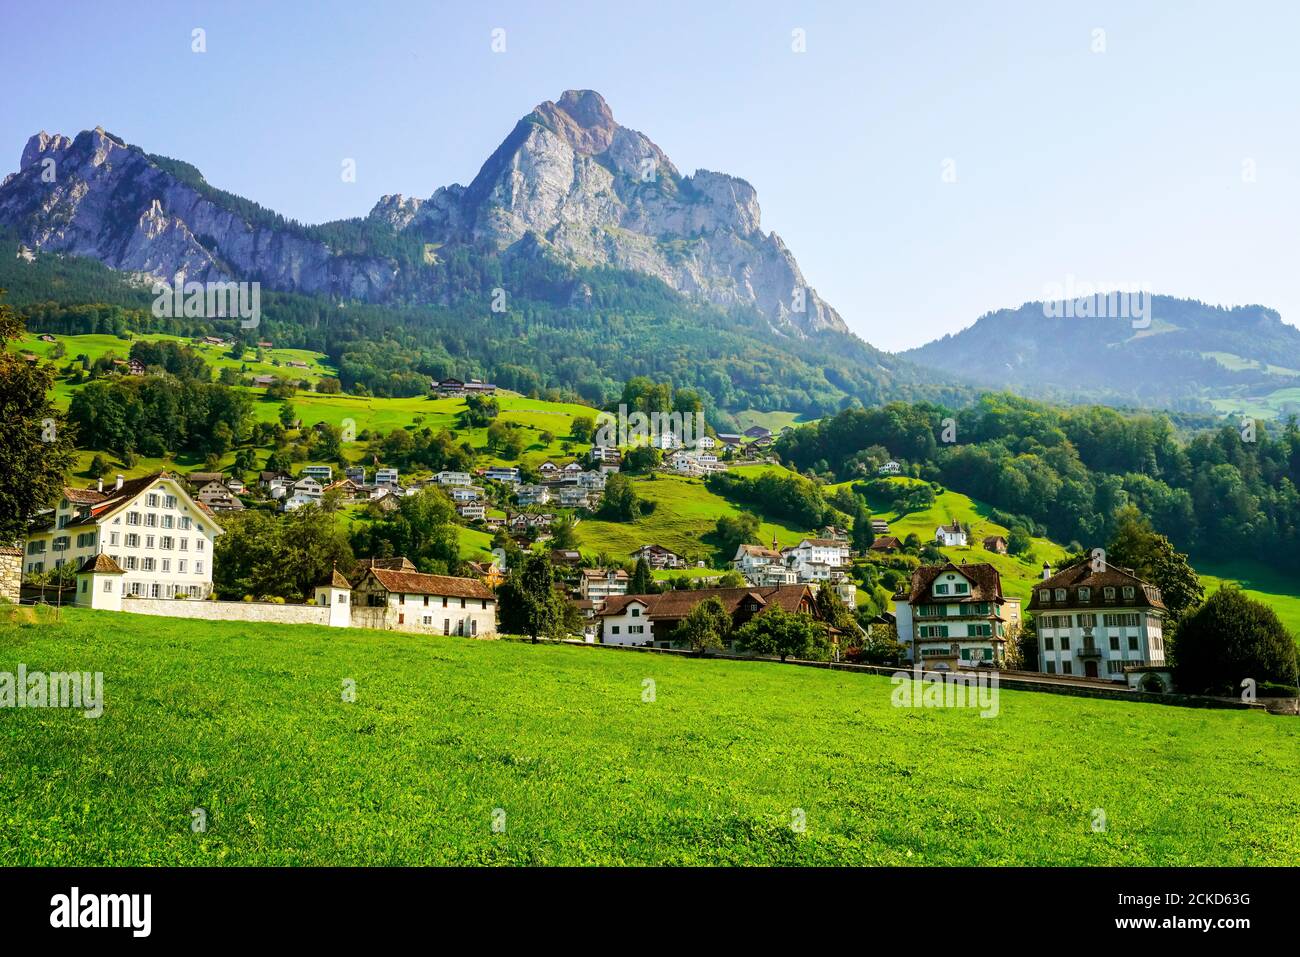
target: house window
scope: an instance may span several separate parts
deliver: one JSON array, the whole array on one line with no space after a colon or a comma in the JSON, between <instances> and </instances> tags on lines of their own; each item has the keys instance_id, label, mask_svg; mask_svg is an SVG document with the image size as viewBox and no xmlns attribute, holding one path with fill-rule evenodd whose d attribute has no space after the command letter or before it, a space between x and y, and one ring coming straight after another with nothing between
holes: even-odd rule
<instances>
[{"instance_id":1,"label":"house window","mask_svg":"<svg viewBox=\"0 0 1300 957\"><path fill-rule=\"evenodd\" d=\"M425 626L431 626L433 621L432 616L428 615L422 616L422 624Z\"/></svg>"},{"instance_id":2,"label":"house window","mask_svg":"<svg viewBox=\"0 0 1300 957\"><path fill-rule=\"evenodd\" d=\"M947 584L936 584L934 588L934 593L937 595L945 595L949 593L949 589Z\"/></svg>"},{"instance_id":3,"label":"house window","mask_svg":"<svg viewBox=\"0 0 1300 957\"><path fill-rule=\"evenodd\" d=\"M1052 661L1048 661L1046 664L1046 673L1051 674L1056 674L1056 663Z\"/></svg>"},{"instance_id":4,"label":"house window","mask_svg":"<svg viewBox=\"0 0 1300 957\"><path fill-rule=\"evenodd\" d=\"M1067 660L1062 662L1062 674L1067 675L1072 674L1072 662Z\"/></svg>"},{"instance_id":5,"label":"house window","mask_svg":"<svg viewBox=\"0 0 1300 957\"><path fill-rule=\"evenodd\" d=\"M1120 651L1120 641L1119 636L1111 635L1109 641L1111 651Z\"/></svg>"},{"instance_id":6,"label":"house window","mask_svg":"<svg viewBox=\"0 0 1300 957\"><path fill-rule=\"evenodd\" d=\"M182 574L186 573L187 567L187 561L183 559L178 561L178 572Z\"/></svg>"},{"instance_id":7,"label":"house window","mask_svg":"<svg viewBox=\"0 0 1300 957\"><path fill-rule=\"evenodd\" d=\"M1044 646L1046 651L1054 651L1054 638L1051 636L1044 636Z\"/></svg>"},{"instance_id":8,"label":"house window","mask_svg":"<svg viewBox=\"0 0 1300 957\"><path fill-rule=\"evenodd\" d=\"M1131 586L1124 586L1122 590L1123 598L1126 600L1132 600L1135 595L1135 589Z\"/></svg>"},{"instance_id":9,"label":"house window","mask_svg":"<svg viewBox=\"0 0 1300 957\"><path fill-rule=\"evenodd\" d=\"M1062 588L1055 589L1055 600L1058 602L1064 602L1066 599L1066 589Z\"/></svg>"},{"instance_id":10,"label":"house window","mask_svg":"<svg viewBox=\"0 0 1300 957\"><path fill-rule=\"evenodd\" d=\"M196 561L194 571L195 574L203 574L204 568L202 561Z\"/></svg>"},{"instance_id":11,"label":"house window","mask_svg":"<svg viewBox=\"0 0 1300 957\"><path fill-rule=\"evenodd\" d=\"M448 599L445 595L442 598L442 607L444 608L448 607Z\"/></svg>"},{"instance_id":12,"label":"house window","mask_svg":"<svg viewBox=\"0 0 1300 957\"><path fill-rule=\"evenodd\" d=\"M471 619L471 636L475 636L477 633L477 619Z\"/></svg>"},{"instance_id":13,"label":"house window","mask_svg":"<svg viewBox=\"0 0 1300 957\"><path fill-rule=\"evenodd\" d=\"M1128 637L1128 647L1130 651L1138 651L1138 638L1135 634Z\"/></svg>"},{"instance_id":14,"label":"house window","mask_svg":"<svg viewBox=\"0 0 1300 957\"><path fill-rule=\"evenodd\" d=\"M104 582L104 587L103 592L112 594L113 590L113 583L111 579L106 579Z\"/></svg>"},{"instance_id":15,"label":"house window","mask_svg":"<svg viewBox=\"0 0 1300 957\"><path fill-rule=\"evenodd\" d=\"M147 513L145 516L145 527L157 527L157 515L153 513Z\"/></svg>"},{"instance_id":16,"label":"house window","mask_svg":"<svg viewBox=\"0 0 1300 957\"><path fill-rule=\"evenodd\" d=\"M463 596L460 600L460 606L462 609L466 608L466 600Z\"/></svg>"},{"instance_id":17,"label":"house window","mask_svg":"<svg viewBox=\"0 0 1300 957\"><path fill-rule=\"evenodd\" d=\"M957 594L967 594L969 591L969 586L965 583L959 583L954 584L954 592Z\"/></svg>"},{"instance_id":18,"label":"house window","mask_svg":"<svg viewBox=\"0 0 1300 957\"><path fill-rule=\"evenodd\" d=\"M1051 598L1051 593L1049 589L1040 589L1039 593L1039 597L1040 601L1045 602L1050 602Z\"/></svg>"},{"instance_id":19,"label":"house window","mask_svg":"<svg viewBox=\"0 0 1300 957\"><path fill-rule=\"evenodd\" d=\"M157 507L159 503L159 496L156 494L149 494L146 498L146 505L149 507Z\"/></svg>"},{"instance_id":20,"label":"house window","mask_svg":"<svg viewBox=\"0 0 1300 957\"><path fill-rule=\"evenodd\" d=\"M1080 603L1090 603L1090 587L1080 587L1078 590L1078 599Z\"/></svg>"},{"instance_id":21,"label":"house window","mask_svg":"<svg viewBox=\"0 0 1300 957\"><path fill-rule=\"evenodd\" d=\"M630 611L631 617L639 617L640 613L640 608L633 607Z\"/></svg>"},{"instance_id":22,"label":"house window","mask_svg":"<svg viewBox=\"0 0 1300 957\"><path fill-rule=\"evenodd\" d=\"M1103 589L1104 598L1107 600L1114 600L1116 593L1114 586L1108 586Z\"/></svg>"},{"instance_id":23,"label":"house window","mask_svg":"<svg viewBox=\"0 0 1300 957\"><path fill-rule=\"evenodd\" d=\"M1069 636L1061 636L1060 640L1061 642L1061 651L1070 651L1070 640Z\"/></svg>"},{"instance_id":24,"label":"house window","mask_svg":"<svg viewBox=\"0 0 1300 957\"><path fill-rule=\"evenodd\" d=\"M444 635L450 635L450 623L449 619L444 619Z\"/></svg>"},{"instance_id":25,"label":"house window","mask_svg":"<svg viewBox=\"0 0 1300 957\"><path fill-rule=\"evenodd\" d=\"M613 625L611 629L611 633L615 635L619 634L619 625Z\"/></svg>"}]
</instances>

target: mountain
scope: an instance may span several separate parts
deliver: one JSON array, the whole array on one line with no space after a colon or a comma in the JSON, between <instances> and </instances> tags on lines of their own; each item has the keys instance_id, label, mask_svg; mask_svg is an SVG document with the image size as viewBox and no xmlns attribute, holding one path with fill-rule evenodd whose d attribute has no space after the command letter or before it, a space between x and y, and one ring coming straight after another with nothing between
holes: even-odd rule
<instances>
[{"instance_id":1,"label":"mountain","mask_svg":"<svg viewBox=\"0 0 1300 957\"><path fill-rule=\"evenodd\" d=\"M1086 400L1197 411L1245 411L1268 415L1300 410L1300 330L1283 322L1276 311L1256 305L1228 308L1165 296L1151 296L1149 314L1143 319L1082 317L1062 303L1035 302L982 315L972 326L901 354L903 358L974 385L1008 388L1037 397L1060 400Z\"/></svg>"},{"instance_id":2,"label":"mountain","mask_svg":"<svg viewBox=\"0 0 1300 957\"><path fill-rule=\"evenodd\" d=\"M170 280L181 273L187 281L257 280L270 289L372 302L448 302L439 268L458 246L503 258L547 258L571 267L606 266L656 277L689 299L722 307L753 307L782 335L848 331L840 315L808 286L793 256L776 234L762 232L756 190L742 179L704 169L685 177L647 136L617 124L606 102L594 91L567 91L556 102L546 101L520 120L469 185L443 186L425 200L383 196L366 219L303 227L249 201L210 186L194 166L136 148L100 128L69 137L41 132L27 142L18 171L0 183L0 223L16 229L21 241L35 249L93 258L113 268ZM439 249L429 260L424 243Z\"/></svg>"}]
</instances>

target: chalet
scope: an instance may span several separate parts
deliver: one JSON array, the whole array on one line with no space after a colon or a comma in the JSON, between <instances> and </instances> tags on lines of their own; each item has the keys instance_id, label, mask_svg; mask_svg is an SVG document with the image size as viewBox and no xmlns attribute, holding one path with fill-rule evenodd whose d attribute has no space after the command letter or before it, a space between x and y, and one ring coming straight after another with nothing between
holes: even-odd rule
<instances>
[{"instance_id":1,"label":"chalet","mask_svg":"<svg viewBox=\"0 0 1300 957\"><path fill-rule=\"evenodd\" d=\"M889 528L887 521L880 519L871 519L871 527L873 534L878 535L888 534Z\"/></svg>"},{"instance_id":2,"label":"chalet","mask_svg":"<svg viewBox=\"0 0 1300 957\"><path fill-rule=\"evenodd\" d=\"M702 451L713 451L717 446L717 441L714 437L707 435L701 435L695 441L695 447Z\"/></svg>"},{"instance_id":3,"label":"chalet","mask_svg":"<svg viewBox=\"0 0 1300 957\"><path fill-rule=\"evenodd\" d=\"M679 555L657 544L645 544L631 554L632 559L636 560L644 558L651 569L673 569L686 567L685 560Z\"/></svg>"},{"instance_id":4,"label":"chalet","mask_svg":"<svg viewBox=\"0 0 1300 957\"><path fill-rule=\"evenodd\" d=\"M358 483L349 477L340 479L324 487L323 493L338 492L344 501L352 503L369 501L369 489L364 484Z\"/></svg>"},{"instance_id":5,"label":"chalet","mask_svg":"<svg viewBox=\"0 0 1300 957\"><path fill-rule=\"evenodd\" d=\"M449 495L453 502L460 503L474 502L480 500L483 495L482 489L474 486L462 485L450 486Z\"/></svg>"},{"instance_id":6,"label":"chalet","mask_svg":"<svg viewBox=\"0 0 1300 957\"><path fill-rule=\"evenodd\" d=\"M983 538L982 545L985 550L999 554L1007 555L1007 541L1002 535L991 535Z\"/></svg>"},{"instance_id":7,"label":"chalet","mask_svg":"<svg viewBox=\"0 0 1300 957\"><path fill-rule=\"evenodd\" d=\"M837 542L847 542L849 538L848 532L844 529L831 525L829 525L822 528L821 533L822 538Z\"/></svg>"},{"instance_id":8,"label":"chalet","mask_svg":"<svg viewBox=\"0 0 1300 957\"><path fill-rule=\"evenodd\" d=\"M134 376L142 376L146 374L146 368L143 362L135 358L130 358L127 364L127 374Z\"/></svg>"},{"instance_id":9,"label":"chalet","mask_svg":"<svg viewBox=\"0 0 1300 957\"><path fill-rule=\"evenodd\" d=\"M201 472L198 471L189 473L184 477L191 487L196 490L211 483L225 484L226 480L226 474L219 472Z\"/></svg>"},{"instance_id":10,"label":"chalet","mask_svg":"<svg viewBox=\"0 0 1300 957\"><path fill-rule=\"evenodd\" d=\"M1162 630L1167 613L1160 590L1136 577L1130 570L1099 561L1087 560L1053 574L1050 565L1044 564L1042 581L1037 582L1027 609L1035 614L1038 638L1040 666L1046 673L1103 677L1123 683L1129 670L1167 665Z\"/></svg>"},{"instance_id":11,"label":"chalet","mask_svg":"<svg viewBox=\"0 0 1300 957\"><path fill-rule=\"evenodd\" d=\"M934 540L936 544L949 547L965 547L968 542L967 533L955 518L949 525L944 525L936 528Z\"/></svg>"},{"instance_id":12,"label":"chalet","mask_svg":"<svg viewBox=\"0 0 1300 957\"><path fill-rule=\"evenodd\" d=\"M587 509L592 504L590 498L591 494L587 489L577 486L564 486L558 490L558 502L561 507Z\"/></svg>"},{"instance_id":13,"label":"chalet","mask_svg":"<svg viewBox=\"0 0 1300 957\"><path fill-rule=\"evenodd\" d=\"M254 387L261 388L269 388L275 385L278 377L274 375L258 375L253 377L252 382Z\"/></svg>"},{"instance_id":14,"label":"chalet","mask_svg":"<svg viewBox=\"0 0 1300 957\"><path fill-rule=\"evenodd\" d=\"M458 516L467 521L475 521L484 519L486 516L486 510L485 505L481 502L471 502L458 503L455 507Z\"/></svg>"},{"instance_id":15,"label":"chalet","mask_svg":"<svg viewBox=\"0 0 1300 957\"><path fill-rule=\"evenodd\" d=\"M896 551L902 548L902 543L897 537L891 536L882 536L875 539L870 547L870 551L885 553Z\"/></svg>"},{"instance_id":16,"label":"chalet","mask_svg":"<svg viewBox=\"0 0 1300 957\"><path fill-rule=\"evenodd\" d=\"M765 439L769 439L773 436L771 430L761 426L756 425L749 428L743 433L744 437L752 440Z\"/></svg>"},{"instance_id":17,"label":"chalet","mask_svg":"<svg viewBox=\"0 0 1300 957\"><path fill-rule=\"evenodd\" d=\"M258 485L263 488L269 490L278 487L292 485L294 481L293 477L284 472L268 471L261 471L259 474Z\"/></svg>"},{"instance_id":18,"label":"chalet","mask_svg":"<svg viewBox=\"0 0 1300 957\"><path fill-rule=\"evenodd\" d=\"M591 491L603 491L607 483L607 478L604 472L596 471L579 472L573 477L578 485Z\"/></svg>"},{"instance_id":19,"label":"chalet","mask_svg":"<svg viewBox=\"0 0 1300 957\"><path fill-rule=\"evenodd\" d=\"M288 360L285 364L289 367L293 368L308 369L310 365L306 362L297 360Z\"/></svg>"},{"instance_id":20,"label":"chalet","mask_svg":"<svg viewBox=\"0 0 1300 957\"><path fill-rule=\"evenodd\" d=\"M605 602L609 597L626 595L629 584L629 575L622 569L584 568L580 574L580 594L582 599L598 602Z\"/></svg>"},{"instance_id":21,"label":"chalet","mask_svg":"<svg viewBox=\"0 0 1300 957\"><path fill-rule=\"evenodd\" d=\"M577 461L566 463L562 470L566 477L581 475L584 471L582 466Z\"/></svg>"},{"instance_id":22,"label":"chalet","mask_svg":"<svg viewBox=\"0 0 1300 957\"><path fill-rule=\"evenodd\" d=\"M553 566L577 568L581 565L582 559L581 553L577 550L573 549L559 549L550 551L549 556L549 560Z\"/></svg>"},{"instance_id":23,"label":"chalet","mask_svg":"<svg viewBox=\"0 0 1300 957\"><path fill-rule=\"evenodd\" d=\"M54 336L49 334L43 334L38 337L40 341L48 343L52 343L56 341Z\"/></svg>"},{"instance_id":24,"label":"chalet","mask_svg":"<svg viewBox=\"0 0 1300 957\"><path fill-rule=\"evenodd\" d=\"M736 628L772 607L780 607L791 613L817 614L813 590L805 585L674 590L658 594L610 596L596 616L601 622L601 643L640 646L671 647L674 631L696 605L711 597L719 599Z\"/></svg>"},{"instance_id":25,"label":"chalet","mask_svg":"<svg viewBox=\"0 0 1300 957\"><path fill-rule=\"evenodd\" d=\"M220 481L214 480L205 483L198 489L195 498L202 504L214 512L228 511L232 512L244 510L244 504Z\"/></svg>"},{"instance_id":26,"label":"chalet","mask_svg":"<svg viewBox=\"0 0 1300 957\"><path fill-rule=\"evenodd\" d=\"M521 484L516 491L516 501L520 506L541 505L548 504L551 500L551 492L546 486L531 484Z\"/></svg>"},{"instance_id":27,"label":"chalet","mask_svg":"<svg viewBox=\"0 0 1300 957\"><path fill-rule=\"evenodd\" d=\"M179 477L162 472L127 481L119 475L115 484L106 488L101 480L88 490L66 487L56 507L37 516L25 542L24 572L35 574L72 563L79 568L102 552L110 558L122 571L117 594L123 597L166 598L206 598L211 593L213 544L222 531L209 510L191 495Z\"/></svg>"},{"instance_id":28,"label":"chalet","mask_svg":"<svg viewBox=\"0 0 1300 957\"><path fill-rule=\"evenodd\" d=\"M366 486L367 469L363 466L351 466L344 469L344 476L359 486Z\"/></svg>"},{"instance_id":29,"label":"chalet","mask_svg":"<svg viewBox=\"0 0 1300 957\"><path fill-rule=\"evenodd\" d=\"M973 667L979 665L999 667L1004 663L1006 642L1013 637L1019 623L1019 603L1003 596L1000 575L995 567L986 563L947 564L922 566L913 573L909 591L894 596L899 641L908 647L911 660L919 664L941 668Z\"/></svg>"},{"instance_id":30,"label":"chalet","mask_svg":"<svg viewBox=\"0 0 1300 957\"><path fill-rule=\"evenodd\" d=\"M376 609L368 617L376 619L367 626L428 634L472 636L490 636L496 633L496 594L483 583L474 579L426 574L414 571L382 569L371 566L365 569L353 589L353 607Z\"/></svg>"},{"instance_id":31,"label":"chalet","mask_svg":"<svg viewBox=\"0 0 1300 957\"><path fill-rule=\"evenodd\" d=\"M717 441L726 447L731 448L739 448L743 443L743 438L740 434L726 433L717 433Z\"/></svg>"},{"instance_id":32,"label":"chalet","mask_svg":"<svg viewBox=\"0 0 1300 957\"><path fill-rule=\"evenodd\" d=\"M549 476L557 474L560 470L556 464L548 460L539 465L537 470L539 475L544 476Z\"/></svg>"}]
</instances>

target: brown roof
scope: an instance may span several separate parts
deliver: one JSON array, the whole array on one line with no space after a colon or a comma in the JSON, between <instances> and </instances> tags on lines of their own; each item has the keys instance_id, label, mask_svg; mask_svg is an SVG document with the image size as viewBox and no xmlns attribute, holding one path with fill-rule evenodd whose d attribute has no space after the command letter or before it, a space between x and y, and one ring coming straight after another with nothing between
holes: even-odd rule
<instances>
[{"instance_id":1,"label":"brown roof","mask_svg":"<svg viewBox=\"0 0 1300 957\"><path fill-rule=\"evenodd\" d=\"M78 569L78 573L92 573L126 574L112 557L104 553L99 553L86 559Z\"/></svg>"},{"instance_id":2,"label":"brown roof","mask_svg":"<svg viewBox=\"0 0 1300 957\"><path fill-rule=\"evenodd\" d=\"M496 596L491 589L475 579L372 568L368 571L388 592L403 594L422 594L458 597L491 599Z\"/></svg>"},{"instance_id":3,"label":"brown roof","mask_svg":"<svg viewBox=\"0 0 1300 957\"><path fill-rule=\"evenodd\" d=\"M964 576L972 582L971 594L967 596L941 596L946 601L960 600L969 601L1004 601L999 573L993 565L985 563L965 563L958 565L948 562L942 565L921 566L913 574L909 601L915 603L930 596L930 588L941 573L952 571Z\"/></svg>"},{"instance_id":4,"label":"brown roof","mask_svg":"<svg viewBox=\"0 0 1300 957\"><path fill-rule=\"evenodd\" d=\"M598 568L585 568L581 570L581 576L585 578L596 579L606 579L610 572L610 569ZM613 572L616 579L628 579L628 575L626 571L622 569L618 569Z\"/></svg>"},{"instance_id":5,"label":"brown roof","mask_svg":"<svg viewBox=\"0 0 1300 957\"><path fill-rule=\"evenodd\" d=\"M363 570L369 568L373 568L400 571L417 571L416 566L408 559L403 556L397 557L373 558L365 558L358 560L358 567Z\"/></svg>"},{"instance_id":6,"label":"brown roof","mask_svg":"<svg viewBox=\"0 0 1300 957\"><path fill-rule=\"evenodd\" d=\"M841 540L818 538L807 538L801 540L800 544L806 542L810 545L818 547L843 547L848 548L847 543Z\"/></svg>"},{"instance_id":7,"label":"brown roof","mask_svg":"<svg viewBox=\"0 0 1300 957\"><path fill-rule=\"evenodd\" d=\"M21 556L23 552L22 548L16 546L0 545L0 555L13 556Z\"/></svg>"},{"instance_id":8,"label":"brown roof","mask_svg":"<svg viewBox=\"0 0 1300 957\"><path fill-rule=\"evenodd\" d=\"M104 501L107 497L104 493L97 490L89 488L85 489L77 489L65 486L64 495L71 503L80 505L89 504L93 504Z\"/></svg>"},{"instance_id":9,"label":"brown roof","mask_svg":"<svg viewBox=\"0 0 1300 957\"><path fill-rule=\"evenodd\" d=\"M628 604L634 601L647 605L647 617L654 619L678 620L686 617L696 605L711 597L719 598L727 612L734 615L744 599L753 595L761 606L778 605L788 612L797 612L805 598L811 600L811 590L805 585L783 585L779 586L672 590L659 594L626 595L609 597L600 615L605 616L621 614Z\"/></svg>"},{"instance_id":10,"label":"brown roof","mask_svg":"<svg viewBox=\"0 0 1300 957\"><path fill-rule=\"evenodd\" d=\"M101 517L127 504L150 487L153 483L162 478L171 478L168 472L158 472L138 478L125 481L120 488L107 488L98 502L92 503L88 514L73 521L68 522L66 527L70 528L94 524Z\"/></svg>"},{"instance_id":11,"label":"brown roof","mask_svg":"<svg viewBox=\"0 0 1300 957\"><path fill-rule=\"evenodd\" d=\"M190 472L186 477L189 482L196 485L200 485L212 482L224 483L227 477L224 473L218 472Z\"/></svg>"},{"instance_id":12,"label":"brown roof","mask_svg":"<svg viewBox=\"0 0 1300 957\"><path fill-rule=\"evenodd\" d=\"M874 541L870 548L874 550L884 550L890 548L902 548L902 543L897 537L889 536L882 536Z\"/></svg>"},{"instance_id":13,"label":"brown roof","mask_svg":"<svg viewBox=\"0 0 1300 957\"><path fill-rule=\"evenodd\" d=\"M1047 579L1035 583L1029 606L1031 610L1049 610L1054 608L1097 607L1149 607L1165 610L1160 590L1136 577L1130 570L1104 563L1100 571L1095 570L1091 560L1086 560L1061 571ZM1089 602L1078 601L1079 587L1091 588ZM1045 602L1039 601L1039 589L1052 590L1052 601ZM1055 601L1055 589L1066 588L1066 600L1059 602ZM1134 598L1123 599L1123 586L1134 586ZM1108 600L1104 597L1104 587L1116 587L1115 598Z\"/></svg>"},{"instance_id":14,"label":"brown roof","mask_svg":"<svg viewBox=\"0 0 1300 957\"><path fill-rule=\"evenodd\" d=\"M330 587L350 589L352 584L341 574L335 565L330 576L318 584L318 587Z\"/></svg>"}]
</instances>

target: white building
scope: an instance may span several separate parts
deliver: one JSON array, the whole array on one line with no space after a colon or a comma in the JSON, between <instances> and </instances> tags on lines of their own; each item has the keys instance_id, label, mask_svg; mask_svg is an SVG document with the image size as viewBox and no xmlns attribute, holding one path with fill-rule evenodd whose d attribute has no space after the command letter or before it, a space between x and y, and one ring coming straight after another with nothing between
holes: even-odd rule
<instances>
[{"instance_id":1,"label":"white building","mask_svg":"<svg viewBox=\"0 0 1300 957\"><path fill-rule=\"evenodd\" d=\"M844 568L850 564L850 547L847 542L830 539L805 538L794 546L783 550L782 554L787 564L794 569L801 581L827 580L830 570ZM820 566L825 566L824 573Z\"/></svg>"},{"instance_id":2,"label":"white building","mask_svg":"<svg viewBox=\"0 0 1300 957\"><path fill-rule=\"evenodd\" d=\"M472 479L469 473L457 471L441 471L436 475L437 484L445 486L468 486L472 484Z\"/></svg>"},{"instance_id":3,"label":"white building","mask_svg":"<svg viewBox=\"0 0 1300 957\"><path fill-rule=\"evenodd\" d=\"M1159 589L1140 580L1128 570L1090 559L1053 574L1049 565L1044 565L1043 579L1034 590L1028 610L1034 613L1037 626L1040 668L1046 673L1108 678L1118 682L1126 681L1126 670L1167 665L1162 626L1167 613Z\"/></svg>"},{"instance_id":4,"label":"white building","mask_svg":"<svg viewBox=\"0 0 1300 957\"><path fill-rule=\"evenodd\" d=\"M301 475L314 479L321 483L328 483L332 481L333 473L333 467L326 465L313 465L302 468Z\"/></svg>"},{"instance_id":5,"label":"white building","mask_svg":"<svg viewBox=\"0 0 1300 957\"><path fill-rule=\"evenodd\" d=\"M376 469L375 476L375 484L383 486L396 487L399 483L399 470L395 468L382 468Z\"/></svg>"},{"instance_id":6,"label":"white building","mask_svg":"<svg viewBox=\"0 0 1300 957\"><path fill-rule=\"evenodd\" d=\"M967 534L958 521L954 519L949 525L939 526L935 532L935 543L942 546L955 547L965 547L968 542Z\"/></svg>"},{"instance_id":7,"label":"white building","mask_svg":"<svg viewBox=\"0 0 1300 957\"><path fill-rule=\"evenodd\" d=\"M520 481L520 470L516 467L493 466L485 470L484 475L486 479L503 482L516 483Z\"/></svg>"},{"instance_id":8,"label":"white building","mask_svg":"<svg viewBox=\"0 0 1300 957\"><path fill-rule=\"evenodd\" d=\"M609 597L627 595L629 577L625 570L619 569L585 568L581 570L580 593L583 599L595 602L602 602Z\"/></svg>"},{"instance_id":9,"label":"white building","mask_svg":"<svg viewBox=\"0 0 1300 957\"><path fill-rule=\"evenodd\" d=\"M366 570L353 589L352 601L355 609L373 609L369 613L360 612L353 617L353 624L412 632L475 637L496 634L496 597L492 590L478 580L370 567Z\"/></svg>"},{"instance_id":10,"label":"white building","mask_svg":"<svg viewBox=\"0 0 1300 957\"><path fill-rule=\"evenodd\" d=\"M516 491L516 502L521 506L549 504L551 498L550 490L546 486L529 484L521 484Z\"/></svg>"},{"instance_id":11,"label":"white building","mask_svg":"<svg viewBox=\"0 0 1300 957\"><path fill-rule=\"evenodd\" d=\"M73 563L79 567L101 552L109 556L122 572L121 595L158 598L188 597L205 598L211 593L213 541L223 532L211 514L189 495L183 482L166 472L126 481L119 475L114 486L82 490L67 488L55 509L37 518L45 527L33 527L25 544L24 569L31 574Z\"/></svg>"},{"instance_id":12,"label":"white building","mask_svg":"<svg viewBox=\"0 0 1300 957\"><path fill-rule=\"evenodd\" d=\"M1005 659L1005 643L1013 638L1019 618L1017 602L1014 609L1002 593L1000 573L987 563L955 564L949 562L942 565L921 566L913 574L909 591L894 597L897 633L901 643L908 648L911 660L929 667L953 669L980 665L1000 666Z\"/></svg>"},{"instance_id":13,"label":"white building","mask_svg":"<svg viewBox=\"0 0 1300 957\"><path fill-rule=\"evenodd\" d=\"M455 506L457 514L463 519L470 521L481 520L486 517L486 510L483 503L470 501L462 503Z\"/></svg>"}]
</instances>

